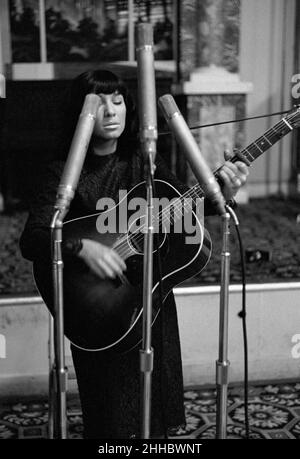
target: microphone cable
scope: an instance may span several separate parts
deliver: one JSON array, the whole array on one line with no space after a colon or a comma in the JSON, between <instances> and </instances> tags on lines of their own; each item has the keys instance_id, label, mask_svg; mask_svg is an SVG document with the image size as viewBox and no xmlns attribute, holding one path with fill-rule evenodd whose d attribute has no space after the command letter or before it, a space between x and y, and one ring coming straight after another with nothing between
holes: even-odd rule
<instances>
[{"instance_id":1,"label":"microphone cable","mask_svg":"<svg viewBox=\"0 0 300 459\"><path fill-rule=\"evenodd\" d=\"M230 214L233 218L234 223L238 239L239 245L240 257L242 280L242 308L238 315L242 320L243 339L244 351L244 399L245 419L245 423L246 439L249 439L249 423L248 400L249 385L248 380L248 340L247 335L246 312L246 269L244 251L240 230L239 225L239 221L235 213L232 208L236 202L234 200L232 204L226 206Z\"/></svg>"},{"instance_id":2,"label":"microphone cable","mask_svg":"<svg viewBox=\"0 0 300 459\"><path fill-rule=\"evenodd\" d=\"M241 118L237 119L227 120L219 122L212 123L199 125L195 126L189 126L190 131L201 129L207 127L211 127L221 125L237 123L245 121L271 117L289 113L290 110L285 110L283 111L282 111L266 114L248 117ZM172 134L172 131L160 131L159 133L158 131L158 136L163 136Z\"/></svg>"}]
</instances>

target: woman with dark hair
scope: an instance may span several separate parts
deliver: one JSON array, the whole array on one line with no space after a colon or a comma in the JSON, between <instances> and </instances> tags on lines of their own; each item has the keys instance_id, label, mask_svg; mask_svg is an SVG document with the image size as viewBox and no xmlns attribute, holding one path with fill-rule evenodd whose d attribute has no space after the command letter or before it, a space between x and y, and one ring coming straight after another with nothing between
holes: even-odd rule
<instances>
[{"instance_id":1,"label":"woman with dark hair","mask_svg":"<svg viewBox=\"0 0 300 459\"><path fill-rule=\"evenodd\" d=\"M107 70L96 70L94 71L84 72L74 79L70 89L69 102L66 115L66 124L64 127L64 134L67 142L71 142L78 119L84 102L85 96L89 93L100 94L98 93L111 94L117 92L123 96L126 112L125 128L118 142L118 149L124 153L124 149L127 150L132 147L136 149L137 137L137 122L136 107L131 94L122 80L115 74ZM64 150L66 155L68 152L68 144Z\"/></svg>"},{"instance_id":2,"label":"woman with dark hair","mask_svg":"<svg viewBox=\"0 0 300 459\"><path fill-rule=\"evenodd\" d=\"M68 121L70 134L74 130L86 93L97 93L100 98L100 104L90 145L76 192L65 221L75 219L95 213L99 198L112 198L117 203L119 190L129 190L144 179L144 163L137 145L135 107L127 88L116 75L109 71L97 70L83 74L74 79ZM114 354L103 352L90 352L72 345L72 353L82 405L85 438L138 438L140 434L140 387L139 346L124 354ZM152 405L151 432L154 437L162 436L171 429L185 424L182 369L176 309L173 294L169 294L164 303L164 315L159 315L152 328L152 343L154 350L154 368L152 376ZM20 243L23 256L34 262L34 266L42 268L51 264L49 227L58 186L64 165L64 161L56 161L49 167L41 189L31 204L30 213ZM81 263L81 281L87 278L87 271L101 280L126 277L126 263L118 251L88 237L63 240L63 256L74 265ZM239 161L234 164L226 162L219 174L224 183L223 192L226 199L230 199L245 181L248 172L246 166ZM157 155L155 178L168 181L182 193L188 188L175 178ZM77 325L82 333L88 335L93 325L81 315ZM72 298L72 288L64 291L66 304L66 298ZM210 212L210 204L206 202L206 212ZM73 316L78 315L74 305ZM66 330L69 319L65 319ZM65 268L64 276L68 275Z\"/></svg>"}]
</instances>

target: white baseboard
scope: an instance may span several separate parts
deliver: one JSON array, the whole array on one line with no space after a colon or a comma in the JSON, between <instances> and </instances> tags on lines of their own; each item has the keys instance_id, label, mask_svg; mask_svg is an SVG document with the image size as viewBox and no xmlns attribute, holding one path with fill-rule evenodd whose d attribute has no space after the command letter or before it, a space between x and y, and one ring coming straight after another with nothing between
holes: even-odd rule
<instances>
[{"instance_id":1,"label":"white baseboard","mask_svg":"<svg viewBox=\"0 0 300 459\"><path fill-rule=\"evenodd\" d=\"M249 380L274 380L300 378L300 344L296 339L300 334L300 310L299 305L300 283L249 284L247 290L247 319L249 354ZM48 394L48 352L49 314L39 298L16 299L15 304L13 298L7 299L0 298L0 336L5 337L5 352L0 353L0 392L3 396ZM184 381L186 386L209 384L215 384L215 362L218 357L220 286L198 287L175 288L175 295L179 320L182 354ZM228 358L230 362L230 383L243 381L243 348L241 319L237 316L241 306L241 285L231 285L229 297L229 335ZM66 343L66 360L71 373L74 373L68 343ZM74 375L70 375L69 382L70 390L75 387Z\"/></svg>"}]
</instances>

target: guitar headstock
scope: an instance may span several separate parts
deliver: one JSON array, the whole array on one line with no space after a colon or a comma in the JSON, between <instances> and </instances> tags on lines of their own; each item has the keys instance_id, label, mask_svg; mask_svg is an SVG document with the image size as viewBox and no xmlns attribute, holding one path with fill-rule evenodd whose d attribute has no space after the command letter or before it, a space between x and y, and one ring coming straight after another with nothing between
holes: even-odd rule
<instances>
[{"instance_id":1,"label":"guitar headstock","mask_svg":"<svg viewBox=\"0 0 300 459\"><path fill-rule=\"evenodd\" d=\"M284 118L291 124L293 128L297 128L300 127L300 105L296 105Z\"/></svg>"}]
</instances>

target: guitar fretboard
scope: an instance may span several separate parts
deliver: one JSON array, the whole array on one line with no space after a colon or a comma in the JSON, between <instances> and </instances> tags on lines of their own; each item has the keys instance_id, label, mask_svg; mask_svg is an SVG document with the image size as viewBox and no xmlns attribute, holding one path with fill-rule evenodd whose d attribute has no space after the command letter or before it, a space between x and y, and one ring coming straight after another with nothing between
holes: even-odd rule
<instances>
[{"instance_id":1,"label":"guitar fretboard","mask_svg":"<svg viewBox=\"0 0 300 459\"><path fill-rule=\"evenodd\" d=\"M284 118L249 145L240 152L240 155L243 156L251 163L287 134L293 130L293 125L294 117L299 117L298 111L291 113ZM205 192L198 183L182 196L187 197L192 197L193 199L205 197ZM237 154L229 160L233 163L241 159ZM219 169L213 173L217 177Z\"/></svg>"},{"instance_id":2,"label":"guitar fretboard","mask_svg":"<svg viewBox=\"0 0 300 459\"><path fill-rule=\"evenodd\" d=\"M242 155L246 157L251 163L256 159L263 153L266 151L278 141L287 134L293 129L291 125L283 119L281 121L271 128L263 135L257 139L246 148L241 151Z\"/></svg>"}]
</instances>

